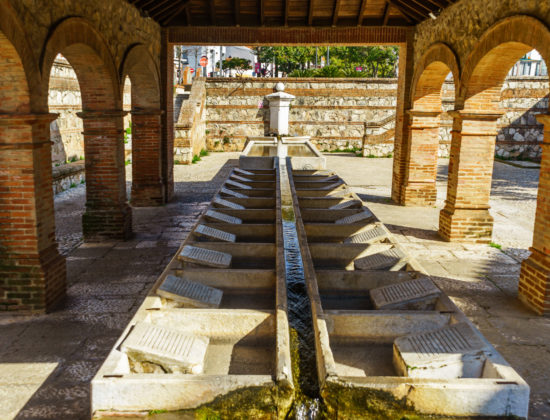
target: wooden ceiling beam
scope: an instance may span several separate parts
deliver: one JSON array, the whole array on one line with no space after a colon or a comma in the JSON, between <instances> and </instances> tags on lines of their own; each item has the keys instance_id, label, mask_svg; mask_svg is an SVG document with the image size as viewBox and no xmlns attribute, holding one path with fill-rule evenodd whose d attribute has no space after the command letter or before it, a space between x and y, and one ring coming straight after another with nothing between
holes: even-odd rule
<instances>
[{"instance_id":1,"label":"wooden ceiling beam","mask_svg":"<svg viewBox=\"0 0 550 420\"><path fill-rule=\"evenodd\" d=\"M290 0L284 0L284 25L285 27L288 26L288 22L290 5Z\"/></svg>"},{"instance_id":2,"label":"wooden ceiling beam","mask_svg":"<svg viewBox=\"0 0 550 420\"><path fill-rule=\"evenodd\" d=\"M235 24L236 26L240 26L240 0L234 0L234 18Z\"/></svg>"},{"instance_id":3,"label":"wooden ceiling beam","mask_svg":"<svg viewBox=\"0 0 550 420\"><path fill-rule=\"evenodd\" d=\"M357 26L361 26L363 22L364 18L364 12L366 8L367 2L369 0L361 0L361 3L358 15L357 24Z\"/></svg>"},{"instance_id":4,"label":"wooden ceiling beam","mask_svg":"<svg viewBox=\"0 0 550 420\"><path fill-rule=\"evenodd\" d=\"M266 0L259 0L260 4L260 26L264 26L265 24L265 8L264 1Z\"/></svg>"},{"instance_id":5,"label":"wooden ceiling beam","mask_svg":"<svg viewBox=\"0 0 550 420\"><path fill-rule=\"evenodd\" d=\"M408 2L411 2L415 4L420 8L425 10L428 13L433 12L433 9L427 6L426 5L426 4L418 0L408 0Z\"/></svg>"},{"instance_id":6,"label":"wooden ceiling beam","mask_svg":"<svg viewBox=\"0 0 550 420\"><path fill-rule=\"evenodd\" d=\"M156 20L157 20L161 17L162 17L166 14L170 14L170 12L175 10L177 8L172 1L167 5L163 8L153 13L151 13L151 17Z\"/></svg>"},{"instance_id":7,"label":"wooden ceiling beam","mask_svg":"<svg viewBox=\"0 0 550 420\"><path fill-rule=\"evenodd\" d=\"M399 6L394 3L393 0L387 0L387 4L397 9L406 20L410 23L415 23L415 22L411 16L407 13Z\"/></svg>"},{"instance_id":8,"label":"wooden ceiling beam","mask_svg":"<svg viewBox=\"0 0 550 420\"><path fill-rule=\"evenodd\" d=\"M210 23L211 25L215 25L216 17L215 3L214 0L209 0L209 9Z\"/></svg>"},{"instance_id":9,"label":"wooden ceiling beam","mask_svg":"<svg viewBox=\"0 0 550 420\"><path fill-rule=\"evenodd\" d=\"M385 26L387 25L389 17L389 11L391 6L390 5L388 2L386 2L383 15L383 21L382 25Z\"/></svg>"},{"instance_id":10,"label":"wooden ceiling beam","mask_svg":"<svg viewBox=\"0 0 550 420\"><path fill-rule=\"evenodd\" d=\"M308 20L308 25L311 26L312 26L313 22L313 15L315 0L309 0Z\"/></svg>"},{"instance_id":11,"label":"wooden ceiling beam","mask_svg":"<svg viewBox=\"0 0 550 420\"><path fill-rule=\"evenodd\" d=\"M419 21L421 21L427 18L428 18L428 13L430 12L424 12L426 11L419 10L417 6L413 6L410 2L410 0L391 0L395 3L397 3L401 5L402 9L406 10L406 11L410 12L409 14L410 16L412 12L412 17L416 16Z\"/></svg>"},{"instance_id":12,"label":"wooden ceiling beam","mask_svg":"<svg viewBox=\"0 0 550 420\"><path fill-rule=\"evenodd\" d=\"M150 8L149 7L148 11L150 14L155 10L169 2L172 3L174 2L170 0L160 0L154 5ZM174 5L172 4L171 3L169 7L171 7Z\"/></svg>"},{"instance_id":13,"label":"wooden ceiling beam","mask_svg":"<svg viewBox=\"0 0 550 420\"><path fill-rule=\"evenodd\" d=\"M190 0L183 0L173 12L172 14L164 18L163 17L162 23L163 25L167 25L169 23L177 16L182 12L185 10L186 14L186 19L188 20L188 24L190 24L190 20L191 20L189 9L188 7L190 3Z\"/></svg>"},{"instance_id":14,"label":"wooden ceiling beam","mask_svg":"<svg viewBox=\"0 0 550 420\"><path fill-rule=\"evenodd\" d=\"M341 4L341 0L336 0L335 3L333 11L332 22L332 26L334 27L337 25L338 17L340 10Z\"/></svg>"},{"instance_id":15,"label":"wooden ceiling beam","mask_svg":"<svg viewBox=\"0 0 550 420\"><path fill-rule=\"evenodd\" d=\"M427 0L428 2L441 9L442 9L448 6L450 2L446 2L445 0Z\"/></svg>"}]
</instances>

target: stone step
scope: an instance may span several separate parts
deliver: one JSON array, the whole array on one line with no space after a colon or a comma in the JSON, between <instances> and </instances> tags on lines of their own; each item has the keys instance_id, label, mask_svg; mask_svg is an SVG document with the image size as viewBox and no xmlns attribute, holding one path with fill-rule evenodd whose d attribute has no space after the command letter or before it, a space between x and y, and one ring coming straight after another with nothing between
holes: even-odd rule
<instances>
[{"instance_id":1,"label":"stone step","mask_svg":"<svg viewBox=\"0 0 550 420\"><path fill-rule=\"evenodd\" d=\"M252 180L244 177L237 175L234 174L230 176L231 179L242 182L252 182Z\"/></svg>"},{"instance_id":2,"label":"stone step","mask_svg":"<svg viewBox=\"0 0 550 420\"><path fill-rule=\"evenodd\" d=\"M234 171L234 173L237 173L241 175L248 176L252 176L255 174L253 173L239 168L235 168Z\"/></svg>"},{"instance_id":3,"label":"stone step","mask_svg":"<svg viewBox=\"0 0 550 420\"><path fill-rule=\"evenodd\" d=\"M394 365L398 373L402 376L417 378L449 379L466 378L477 378L481 377L484 363L490 350L489 346L480 338L468 323L462 322L434 331L398 337L394 342Z\"/></svg>"},{"instance_id":4,"label":"stone step","mask_svg":"<svg viewBox=\"0 0 550 420\"><path fill-rule=\"evenodd\" d=\"M353 224L361 221L366 220L373 218L374 218L374 214L369 210L365 208L364 208L362 212L359 212L349 216L339 219L335 221L335 224Z\"/></svg>"},{"instance_id":5,"label":"stone step","mask_svg":"<svg viewBox=\"0 0 550 420\"><path fill-rule=\"evenodd\" d=\"M332 190L336 188L342 186L340 185L344 185L343 182L336 182L331 184L330 184L324 187L320 188L322 190Z\"/></svg>"},{"instance_id":6,"label":"stone step","mask_svg":"<svg viewBox=\"0 0 550 420\"><path fill-rule=\"evenodd\" d=\"M237 204L221 198L220 197L216 197L212 202L221 206L236 210L241 210L245 209L245 207L241 205Z\"/></svg>"},{"instance_id":7,"label":"stone step","mask_svg":"<svg viewBox=\"0 0 550 420\"><path fill-rule=\"evenodd\" d=\"M328 208L331 210L338 210L345 209L356 206L359 204L359 205L363 204L360 201L356 200L348 200L337 204L330 207Z\"/></svg>"},{"instance_id":8,"label":"stone step","mask_svg":"<svg viewBox=\"0 0 550 420\"><path fill-rule=\"evenodd\" d=\"M252 187L230 179L228 179L225 183L226 186L229 185L239 189L252 189Z\"/></svg>"},{"instance_id":9,"label":"stone step","mask_svg":"<svg viewBox=\"0 0 550 420\"><path fill-rule=\"evenodd\" d=\"M220 193L225 195L230 196L237 198L249 198L249 197L241 193L222 187L220 191Z\"/></svg>"},{"instance_id":10,"label":"stone step","mask_svg":"<svg viewBox=\"0 0 550 420\"><path fill-rule=\"evenodd\" d=\"M212 210L208 210L205 214L206 217L213 220L225 223L232 224L242 224L242 219Z\"/></svg>"},{"instance_id":11,"label":"stone step","mask_svg":"<svg viewBox=\"0 0 550 420\"><path fill-rule=\"evenodd\" d=\"M219 308L223 294L221 290L204 285L200 283L190 281L174 275L168 275L159 287L156 292L160 296L192 307L201 308Z\"/></svg>"},{"instance_id":12,"label":"stone step","mask_svg":"<svg viewBox=\"0 0 550 420\"><path fill-rule=\"evenodd\" d=\"M397 248L392 248L387 250L358 259L354 261L355 269L364 271L369 270L385 270L396 271L402 268L406 263L406 256L402 251Z\"/></svg>"},{"instance_id":13,"label":"stone step","mask_svg":"<svg viewBox=\"0 0 550 420\"><path fill-rule=\"evenodd\" d=\"M429 277L421 277L421 278L390 285L370 290L370 296L375 309L385 310L386 309L404 309L427 310L429 305L434 303L437 298L441 295L441 292Z\"/></svg>"},{"instance_id":14,"label":"stone step","mask_svg":"<svg viewBox=\"0 0 550 420\"><path fill-rule=\"evenodd\" d=\"M219 240L225 242L236 242L236 235L231 233L200 224L195 229L194 233L200 236L204 236L213 239Z\"/></svg>"},{"instance_id":15,"label":"stone step","mask_svg":"<svg viewBox=\"0 0 550 420\"><path fill-rule=\"evenodd\" d=\"M344 243L369 243L382 240L387 238L387 233L381 226L377 226L374 228L363 231L358 234L352 236L344 241Z\"/></svg>"},{"instance_id":16,"label":"stone step","mask_svg":"<svg viewBox=\"0 0 550 420\"><path fill-rule=\"evenodd\" d=\"M193 246L187 244L179 255L179 259L186 262L219 268L228 268L231 263L232 257L230 254Z\"/></svg>"},{"instance_id":17,"label":"stone step","mask_svg":"<svg viewBox=\"0 0 550 420\"><path fill-rule=\"evenodd\" d=\"M166 371L171 372L199 374L203 371L205 357L210 338L184 334L176 330L158 326L149 323L141 322L135 325L130 333L121 346L121 350L128 354L129 358L137 362L146 362L158 364L163 367Z\"/></svg>"}]
</instances>

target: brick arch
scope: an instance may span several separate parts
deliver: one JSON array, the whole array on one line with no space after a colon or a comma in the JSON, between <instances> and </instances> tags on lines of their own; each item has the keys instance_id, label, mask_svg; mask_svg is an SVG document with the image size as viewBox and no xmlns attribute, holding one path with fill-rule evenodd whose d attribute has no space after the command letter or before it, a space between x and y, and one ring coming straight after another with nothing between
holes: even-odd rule
<instances>
[{"instance_id":1,"label":"brick arch","mask_svg":"<svg viewBox=\"0 0 550 420\"><path fill-rule=\"evenodd\" d=\"M158 110L160 107L160 78L157 66L153 58L145 46L141 44L136 44L129 48L124 58L120 73L121 87L121 93L124 88L124 82L127 75L130 79L132 88L132 109L151 109Z\"/></svg>"},{"instance_id":2,"label":"brick arch","mask_svg":"<svg viewBox=\"0 0 550 420\"><path fill-rule=\"evenodd\" d=\"M61 22L52 32L46 42L41 59L41 70L43 81L44 94L47 94L49 86L49 76L55 57L60 53L68 60L75 72L79 82L82 98L82 107L84 111L100 111L121 109L122 103L119 86L119 79L113 59L106 42L101 35L87 20L73 16Z\"/></svg>"},{"instance_id":3,"label":"brick arch","mask_svg":"<svg viewBox=\"0 0 550 420\"><path fill-rule=\"evenodd\" d=\"M456 89L459 79L460 81L460 71L458 61L455 54L450 47L442 43L437 43L430 47L420 60L415 70L413 77L411 96L413 105L413 109L427 111L441 111L441 88L448 74L452 72Z\"/></svg>"},{"instance_id":4,"label":"brick arch","mask_svg":"<svg viewBox=\"0 0 550 420\"><path fill-rule=\"evenodd\" d=\"M548 64L550 57L550 32L546 25L531 16L513 16L505 19L495 24L484 33L476 47L466 59L460 85L460 91L457 97L457 103L460 108L472 109L497 110L501 87L510 69L520 58L532 49L536 49Z\"/></svg>"}]
</instances>

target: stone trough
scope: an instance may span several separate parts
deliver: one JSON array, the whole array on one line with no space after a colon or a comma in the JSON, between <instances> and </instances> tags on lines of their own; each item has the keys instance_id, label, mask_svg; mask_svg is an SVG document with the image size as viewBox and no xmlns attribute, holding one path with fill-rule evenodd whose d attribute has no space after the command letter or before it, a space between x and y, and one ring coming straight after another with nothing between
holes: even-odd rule
<instances>
[{"instance_id":1,"label":"stone trough","mask_svg":"<svg viewBox=\"0 0 550 420\"><path fill-rule=\"evenodd\" d=\"M329 418L368 418L384 413L385 418L400 418L415 413L446 416L508 416L527 417L529 388L524 381L446 295L441 292L419 264L402 250L387 230L354 193L348 190L343 181L335 182L335 174L325 171L294 171L292 177L297 222L314 322L317 363L320 390Z\"/></svg>"}]
</instances>

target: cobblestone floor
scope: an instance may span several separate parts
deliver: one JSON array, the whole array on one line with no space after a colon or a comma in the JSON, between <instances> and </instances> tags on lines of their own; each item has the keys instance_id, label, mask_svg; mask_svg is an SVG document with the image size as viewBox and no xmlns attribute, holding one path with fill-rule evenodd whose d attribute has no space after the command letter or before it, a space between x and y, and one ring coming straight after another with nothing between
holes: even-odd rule
<instances>
[{"instance_id":1,"label":"cobblestone floor","mask_svg":"<svg viewBox=\"0 0 550 420\"><path fill-rule=\"evenodd\" d=\"M67 300L49 315L29 317L15 316L0 317L0 419L89 419L89 382L151 286L233 166L237 164L237 154L219 154L215 153L192 166L175 166L176 198L164 207L133 209L134 235L132 241L95 244L81 244L80 221L84 203L85 189L82 185L56 197L57 234L61 252L67 256L68 282ZM532 386L531 419L550 419L550 319L535 317L515 300L520 259L526 255L532 237L538 170L516 168L499 163L495 165L491 210L495 220L494 242L503 246L504 252L488 246L466 246L442 242L436 234L438 215L445 193L446 161L441 161L438 186L439 198L436 208L407 208L390 205L391 159L364 159L332 155L327 158L329 167L336 170L361 196L410 252L414 254L441 286L478 326L486 336Z\"/></svg>"}]
</instances>

